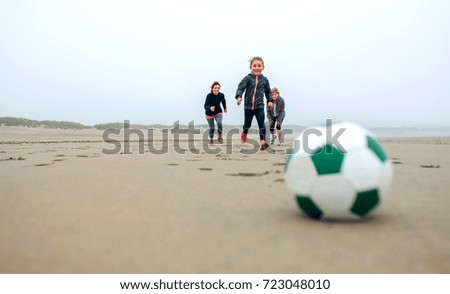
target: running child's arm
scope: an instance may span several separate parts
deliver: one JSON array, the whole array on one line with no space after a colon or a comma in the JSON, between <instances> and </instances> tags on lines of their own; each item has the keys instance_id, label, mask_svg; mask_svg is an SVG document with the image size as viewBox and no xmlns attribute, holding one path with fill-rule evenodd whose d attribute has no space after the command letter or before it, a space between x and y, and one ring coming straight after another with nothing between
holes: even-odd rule
<instances>
[{"instance_id":1,"label":"running child's arm","mask_svg":"<svg viewBox=\"0 0 450 294\"><path fill-rule=\"evenodd\" d=\"M264 91L266 98L267 103L267 107L270 108L274 107L272 99L272 94L269 82L267 78L267 83L265 85Z\"/></svg>"},{"instance_id":2,"label":"running child's arm","mask_svg":"<svg viewBox=\"0 0 450 294\"><path fill-rule=\"evenodd\" d=\"M266 112L267 119L270 121L273 120L272 109L273 108L267 107Z\"/></svg>"},{"instance_id":3,"label":"running child's arm","mask_svg":"<svg viewBox=\"0 0 450 294\"><path fill-rule=\"evenodd\" d=\"M281 120L283 120L285 116L285 103L284 99L282 100L281 101L281 105L280 109L281 108L279 117L280 117Z\"/></svg>"},{"instance_id":4,"label":"running child's arm","mask_svg":"<svg viewBox=\"0 0 450 294\"><path fill-rule=\"evenodd\" d=\"M247 76L241 80L241 81L238 86L235 97L236 99L244 97L243 96L243 94L244 92L247 87L249 81Z\"/></svg>"},{"instance_id":5,"label":"running child's arm","mask_svg":"<svg viewBox=\"0 0 450 294\"><path fill-rule=\"evenodd\" d=\"M209 93L206 97L204 105L204 109L206 110L210 109L210 108Z\"/></svg>"},{"instance_id":6,"label":"running child's arm","mask_svg":"<svg viewBox=\"0 0 450 294\"><path fill-rule=\"evenodd\" d=\"M207 110L214 111L215 107L214 105L211 105L211 96L209 93L206 98L204 106L205 110Z\"/></svg>"},{"instance_id":7,"label":"running child's arm","mask_svg":"<svg viewBox=\"0 0 450 294\"><path fill-rule=\"evenodd\" d=\"M268 80L267 81L266 85L265 83L265 88L264 90L267 102L268 105L273 102L272 99L272 94L270 84Z\"/></svg>"},{"instance_id":8,"label":"running child's arm","mask_svg":"<svg viewBox=\"0 0 450 294\"><path fill-rule=\"evenodd\" d=\"M221 102L224 108L225 114L227 112L227 108L226 103L225 95L222 96L222 101Z\"/></svg>"},{"instance_id":9,"label":"running child's arm","mask_svg":"<svg viewBox=\"0 0 450 294\"><path fill-rule=\"evenodd\" d=\"M248 85L248 78L246 75L241 81L238 86L235 97L237 101L237 105L239 106L242 103L243 99L242 97L244 92Z\"/></svg>"}]
</instances>

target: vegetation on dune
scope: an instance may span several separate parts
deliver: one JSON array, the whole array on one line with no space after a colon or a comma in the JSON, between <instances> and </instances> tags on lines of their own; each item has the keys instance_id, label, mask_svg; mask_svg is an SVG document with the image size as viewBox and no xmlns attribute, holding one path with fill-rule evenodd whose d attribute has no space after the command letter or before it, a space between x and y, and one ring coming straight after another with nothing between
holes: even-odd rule
<instances>
[{"instance_id":1,"label":"vegetation on dune","mask_svg":"<svg viewBox=\"0 0 450 294\"><path fill-rule=\"evenodd\" d=\"M11 117L0 117L0 125L7 126L13 126L30 127L34 128L37 127L41 127L53 129L79 129L77 130L83 129L90 128L79 123L66 121L54 121L46 120L42 121Z\"/></svg>"},{"instance_id":2,"label":"vegetation on dune","mask_svg":"<svg viewBox=\"0 0 450 294\"><path fill-rule=\"evenodd\" d=\"M115 122L99 124L88 126L76 122L64 121L55 121L45 120L41 121L22 118L10 117L0 117L0 126L10 126L23 127L36 128L40 127L52 129L74 129L78 130L94 128L98 130L115 129L124 129L124 122ZM128 128L135 129L139 129L143 130L150 129L173 129L176 125L151 124L147 125L139 124L130 124ZM223 126L224 132L233 129L239 129L243 127L240 125L224 125ZM304 129L304 127L293 125L286 125L284 129L291 129L295 131L300 131ZM199 124L195 123L194 126L195 129L209 129L208 125L203 123ZM188 129L190 125L184 124L177 126L181 129Z\"/></svg>"},{"instance_id":3,"label":"vegetation on dune","mask_svg":"<svg viewBox=\"0 0 450 294\"><path fill-rule=\"evenodd\" d=\"M114 129L123 129L124 127L124 122L114 122L112 123L97 124L92 127L99 130ZM138 124L131 124L130 123L129 128L138 129L147 129L166 128L171 127L159 124L146 125Z\"/></svg>"}]
</instances>

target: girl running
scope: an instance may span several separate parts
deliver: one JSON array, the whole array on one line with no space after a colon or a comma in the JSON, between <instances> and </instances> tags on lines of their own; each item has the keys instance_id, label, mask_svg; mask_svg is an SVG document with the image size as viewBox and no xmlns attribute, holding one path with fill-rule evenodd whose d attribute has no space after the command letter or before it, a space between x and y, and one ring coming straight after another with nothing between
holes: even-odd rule
<instances>
[{"instance_id":1,"label":"girl running","mask_svg":"<svg viewBox=\"0 0 450 294\"><path fill-rule=\"evenodd\" d=\"M275 86L272 90L272 107L267 107L267 117L269 121L271 135L271 144L274 144L276 139L278 138L278 147L282 143L281 130L281 126L283 121L285 117L285 103L283 98L279 95L279 91ZM274 131L275 128L276 123L277 135Z\"/></svg>"},{"instance_id":2,"label":"girl running","mask_svg":"<svg viewBox=\"0 0 450 294\"><path fill-rule=\"evenodd\" d=\"M265 106L264 99L264 93L269 107L272 107L272 102L271 91L269 81L266 77L261 74L264 69L264 62L262 58L257 56L252 58L250 61L250 73L242 79L238 86L235 97L237 101L237 105L240 105L244 99L244 120L243 131L241 134L241 143L246 143L247 139L248 130L251 126L253 117L256 117L259 129L260 143L260 150L264 150L269 146L266 142L266 131L264 121L264 110ZM245 99L242 98L244 93L245 91Z\"/></svg>"}]
</instances>

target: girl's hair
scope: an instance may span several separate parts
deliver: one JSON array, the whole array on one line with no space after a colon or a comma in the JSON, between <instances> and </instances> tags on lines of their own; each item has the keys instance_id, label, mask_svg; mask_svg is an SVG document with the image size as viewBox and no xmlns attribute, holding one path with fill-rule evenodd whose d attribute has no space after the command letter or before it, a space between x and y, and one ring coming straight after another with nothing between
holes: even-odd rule
<instances>
[{"instance_id":1,"label":"girl's hair","mask_svg":"<svg viewBox=\"0 0 450 294\"><path fill-rule=\"evenodd\" d=\"M252 65L252 63L256 60L258 60L262 62L262 63L264 67L264 62L263 58L259 56L254 56L256 57L252 57L250 60L250 65Z\"/></svg>"},{"instance_id":2,"label":"girl's hair","mask_svg":"<svg viewBox=\"0 0 450 294\"><path fill-rule=\"evenodd\" d=\"M279 95L280 94L278 88L277 87L273 87L271 90L272 93L277 93Z\"/></svg>"},{"instance_id":3,"label":"girl's hair","mask_svg":"<svg viewBox=\"0 0 450 294\"><path fill-rule=\"evenodd\" d=\"M211 86L211 94L213 91L214 86L219 85L219 87L221 87L220 83L218 81L214 81L212 85Z\"/></svg>"}]
</instances>

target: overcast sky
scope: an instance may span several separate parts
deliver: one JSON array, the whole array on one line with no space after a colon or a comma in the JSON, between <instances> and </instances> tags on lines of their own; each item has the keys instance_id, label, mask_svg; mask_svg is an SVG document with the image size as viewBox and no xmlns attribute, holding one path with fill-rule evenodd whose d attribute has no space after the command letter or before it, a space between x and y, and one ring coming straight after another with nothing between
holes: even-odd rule
<instances>
[{"instance_id":1,"label":"overcast sky","mask_svg":"<svg viewBox=\"0 0 450 294\"><path fill-rule=\"evenodd\" d=\"M203 103L213 81L218 80L229 105L224 124L243 124L243 105L237 107L234 97L237 85L249 71L249 59L257 54L264 58L266 67L263 73L286 101L286 124L312 125L325 123L326 118L351 121L367 126L428 127L450 126L450 0L346 0L260 1L232 0L225 1L203 0L129 1L75 0L71 1L57 0L16 1L0 0L0 116L13 116L42 120L46 119L76 121L87 125L128 120L132 123L150 124L155 123L171 124L175 121L205 123Z\"/></svg>"}]
</instances>

